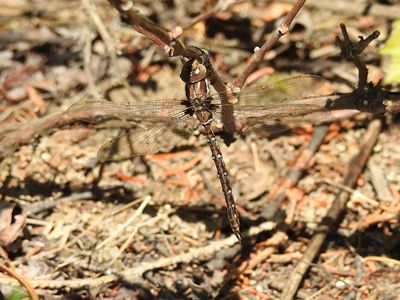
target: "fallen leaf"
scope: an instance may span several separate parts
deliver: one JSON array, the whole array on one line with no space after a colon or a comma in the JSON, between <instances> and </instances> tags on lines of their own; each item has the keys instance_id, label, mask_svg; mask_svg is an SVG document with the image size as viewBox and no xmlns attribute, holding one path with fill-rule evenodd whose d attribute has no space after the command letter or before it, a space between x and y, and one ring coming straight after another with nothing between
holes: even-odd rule
<instances>
[{"instance_id":1,"label":"fallen leaf","mask_svg":"<svg viewBox=\"0 0 400 300\"><path fill-rule=\"evenodd\" d=\"M0 202L0 246L6 246L15 241L21 232L25 225L26 217L25 215L21 214L14 215L16 207L4 202Z\"/></svg>"}]
</instances>

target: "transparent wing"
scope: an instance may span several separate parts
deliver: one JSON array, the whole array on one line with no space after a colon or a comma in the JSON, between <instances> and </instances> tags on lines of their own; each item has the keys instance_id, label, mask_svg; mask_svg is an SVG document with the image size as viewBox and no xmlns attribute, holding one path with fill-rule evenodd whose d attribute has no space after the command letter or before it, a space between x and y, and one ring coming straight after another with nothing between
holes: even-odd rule
<instances>
[{"instance_id":1,"label":"transparent wing","mask_svg":"<svg viewBox=\"0 0 400 300\"><path fill-rule=\"evenodd\" d=\"M172 118L179 118L184 116L187 110L187 106L182 104L182 100L174 99L146 101L139 103L120 102L100 101L82 101L74 104L68 109L67 113L71 115L75 115L87 121L92 122L102 121L112 119L119 119L129 121L147 121L151 122L166 121Z\"/></svg>"},{"instance_id":2,"label":"transparent wing","mask_svg":"<svg viewBox=\"0 0 400 300\"><path fill-rule=\"evenodd\" d=\"M330 116L330 112L326 109L320 106L307 103L299 104L283 105L278 107L273 107L266 109L259 108L259 111L253 111L250 113L243 113L243 111L239 111L233 110L234 119L239 128L242 128L241 132L244 132L254 126L261 125L270 132L276 134L300 125L307 123L312 123L314 124L322 122ZM214 116L222 120L222 110L218 109Z\"/></svg>"},{"instance_id":3,"label":"transparent wing","mask_svg":"<svg viewBox=\"0 0 400 300\"><path fill-rule=\"evenodd\" d=\"M240 90L238 93L232 92L221 93L211 96L216 105L222 102L221 98L228 96L228 97L232 96L237 98L240 101L234 105L237 111L251 111L282 105L295 100L311 97L317 95L318 91L326 81L321 77L314 75L299 75L293 77L252 87L246 87Z\"/></svg>"},{"instance_id":4,"label":"transparent wing","mask_svg":"<svg viewBox=\"0 0 400 300\"><path fill-rule=\"evenodd\" d=\"M140 156L157 152L163 150L168 150L188 139L193 133L193 123L186 120L186 122L177 123L166 122L147 128L140 128L121 135L114 139L104 144L98 152L98 159L102 162L114 160L121 160L136 156Z\"/></svg>"},{"instance_id":5,"label":"transparent wing","mask_svg":"<svg viewBox=\"0 0 400 300\"><path fill-rule=\"evenodd\" d=\"M303 125L307 123L318 124L322 122L330 116L330 111L310 111L303 115L299 114L296 116L288 116L282 119L274 118L247 118L246 127L244 131L250 129L254 126L260 126L270 132L270 133L277 134L296 127Z\"/></svg>"},{"instance_id":6,"label":"transparent wing","mask_svg":"<svg viewBox=\"0 0 400 300\"><path fill-rule=\"evenodd\" d=\"M262 125L271 132L276 133L283 131L306 122L319 123L329 116L328 110L314 103L313 99L325 82L323 78L313 75L300 75L289 78L252 87L243 88L236 96L240 102L233 104L218 104L221 100L215 100L214 95L212 101L216 108L216 116L222 119L223 113L226 116L232 115L237 123L246 128L257 125ZM220 99L225 94L217 94ZM229 96L235 93L226 93Z\"/></svg>"}]
</instances>

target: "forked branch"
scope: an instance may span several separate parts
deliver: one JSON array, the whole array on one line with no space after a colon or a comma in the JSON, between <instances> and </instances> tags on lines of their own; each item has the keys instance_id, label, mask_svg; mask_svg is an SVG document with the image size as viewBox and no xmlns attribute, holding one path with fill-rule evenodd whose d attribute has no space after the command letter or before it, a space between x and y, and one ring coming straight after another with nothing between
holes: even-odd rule
<instances>
[{"instance_id":1,"label":"forked branch","mask_svg":"<svg viewBox=\"0 0 400 300\"><path fill-rule=\"evenodd\" d=\"M340 26L343 38L337 37L336 42L340 48L342 57L352 62L358 70L359 76L358 87L355 92L352 92L355 108L363 111L375 113L380 112L385 112L394 113L400 111L400 93L396 92L391 92L383 89L380 83L375 85L371 82L368 82L368 69L364 61L360 57L361 54L372 41L379 37L379 31L375 31L365 38L364 39L361 35L358 42L351 41L344 24L340 24Z\"/></svg>"},{"instance_id":2,"label":"forked branch","mask_svg":"<svg viewBox=\"0 0 400 300\"><path fill-rule=\"evenodd\" d=\"M368 72L366 65L359 56L371 42L375 39L379 37L380 33L379 31L375 31L366 38L365 39L361 36L358 38L361 39L357 43L350 40L346 27L342 22L340 26L343 37L341 40L340 37L336 37L336 44L340 47L341 51L341 56L347 60L351 61L357 68L359 73L358 89L360 96L364 96L367 88Z\"/></svg>"}]
</instances>

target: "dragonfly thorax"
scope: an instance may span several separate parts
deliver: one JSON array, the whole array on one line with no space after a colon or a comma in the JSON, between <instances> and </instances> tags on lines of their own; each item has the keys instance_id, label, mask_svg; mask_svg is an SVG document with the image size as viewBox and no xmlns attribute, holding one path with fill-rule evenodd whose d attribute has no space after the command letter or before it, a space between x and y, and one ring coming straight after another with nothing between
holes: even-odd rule
<instances>
[{"instance_id":1,"label":"dragonfly thorax","mask_svg":"<svg viewBox=\"0 0 400 300\"><path fill-rule=\"evenodd\" d=\"M213 113L209 110L198 110L200 111L196 111L196 116L200 123L204 126L209 125L213 120Z\"/></svg>"},{"instance_id":2,"label":"dragonfly thorax","mask_svg":"<svg viewBox=\"0 0 400 300\"><path fill-rule=\"evenodd\" d=\"M209 110L211 109L211 105L210 98L206 96L199 96L201 97L196 97L192 99L189 100L191 108L192 106L194 111L196 113L203 110Z\"/></svg>"}]
</instances>

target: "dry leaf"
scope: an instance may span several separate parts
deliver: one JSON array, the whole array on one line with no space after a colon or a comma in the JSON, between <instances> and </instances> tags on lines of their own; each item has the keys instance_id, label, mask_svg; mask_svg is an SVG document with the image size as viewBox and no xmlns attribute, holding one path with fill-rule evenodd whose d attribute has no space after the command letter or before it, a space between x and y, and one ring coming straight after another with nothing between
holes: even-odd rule
<instances>
[{"instance_id":1,"label":"dry leaf","mask_svg":"<svg viewBox=\"0 0 400 300\"><path fill-rule=\"evenodd\" d=\"M21 232L25 225L26 216L22 214L14 215L13 214L15 207L8 204L4 202L0 202L0 246L6 246L15 241Z\"/></svg>"}]
</instances>

